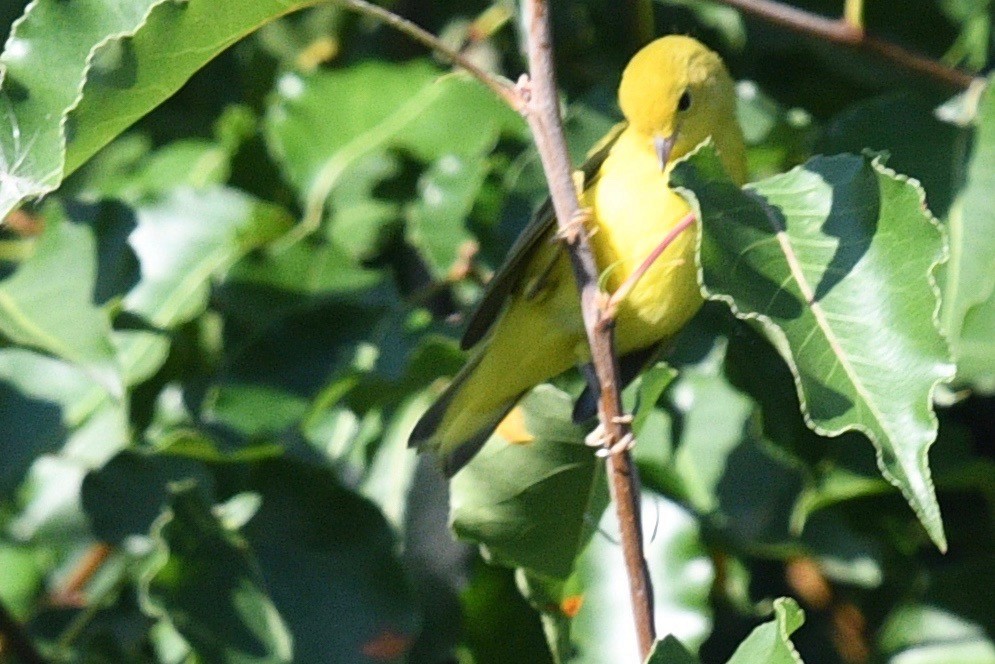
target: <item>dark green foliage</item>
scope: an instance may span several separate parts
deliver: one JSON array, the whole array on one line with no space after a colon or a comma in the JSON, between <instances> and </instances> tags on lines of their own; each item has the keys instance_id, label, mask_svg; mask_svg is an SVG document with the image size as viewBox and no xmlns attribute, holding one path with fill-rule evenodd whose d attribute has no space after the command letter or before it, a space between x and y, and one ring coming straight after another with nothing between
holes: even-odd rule
<instances>
[{"instance_id":1,"label":"dark green foliage","mask_svg":"<svg viewBox=\"0 0 995 664\"><path fill-rule=\"evenodd\" d=\"M570 412L583 380L571 373L533 391L469 466L447 484L433 458L418 458L405 444L416 421L462 363L461 320L544 195L544 180L523 120L470 78L452 72L402 35L330 5L272 0L39 0L0 8L3 31L24 11L0 60L0 213L11 214L0 228L0 600L54 662L449 662L635 662L629 598L603 471ZM956 98L881 61L748 19L716 1L554 2L555 39L570 151L576 163L618 118L613 89L641 34L689 33L720 51L737 80L752 183L740 191L728 181L707 144L676 169L673 178L703 218L700 273L710 301L667 354L624 392L634 414L648 564L653 577L660 640L651 663L994 662L995 404L995 94L978 88ZM989 64L991 18L988 0L866 2L869 30L981 73ZM523 69L514 2L392 2L389 5L513 80ZM794 5L832 16L842 2L797 1Z\"/></svg>"}]
</instances>

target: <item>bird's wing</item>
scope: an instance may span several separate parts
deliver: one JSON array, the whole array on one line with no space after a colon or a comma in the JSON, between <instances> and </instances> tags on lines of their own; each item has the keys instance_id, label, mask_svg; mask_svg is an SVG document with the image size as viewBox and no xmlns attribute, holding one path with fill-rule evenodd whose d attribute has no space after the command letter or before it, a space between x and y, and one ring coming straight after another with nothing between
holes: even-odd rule
<instances>
[{"instance_id":1,"label":"bird's wing","mask_svg":"<svg viewBox=\"0 0 995 664\"><path fill-rule=\"evenodd\" d=\"M547 199L537 211L511 247L504 262L488 283L479 303L471 313L461 341L461 348L469 349L484 337L499 316L509 295L515 288L524 272L523 268L541 242L548 237L555 224L555 216L551 200ZM615 142L627 125L623 122L616 125L593 147L581 169L586 190L603 164Z\"/></svg>"}]
</instances>

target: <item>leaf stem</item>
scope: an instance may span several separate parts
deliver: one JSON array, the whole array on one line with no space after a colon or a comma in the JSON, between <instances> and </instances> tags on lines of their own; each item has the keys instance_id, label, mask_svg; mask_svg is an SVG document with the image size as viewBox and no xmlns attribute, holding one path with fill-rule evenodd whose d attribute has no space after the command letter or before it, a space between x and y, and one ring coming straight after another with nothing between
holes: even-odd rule
<instances>
[{"instance_id":1,"label":"leaf stem","mask_svg":"<svg viewBox=\"0 0 995 664\"><path fill-rule=\"evenodd\" d=\"M966 89L977 79L970 74L919 54L914 53L896 44L867 34L859 24L852 22L853 16L862 3L847 0L845 18L831 19L771 0L716 0L719 2L761 19L803 34L868 53L894 64L902 68L953 89Z\"/></svg>"},{"instance_id":2,"label":"leaf stem","mask_svg":"<svg viewBox=\"0 0 995 664\"><path fill-rule=\"evenodd\" d=\"M3 654L9 649L16 659L26 664L45 664L46 660L41 655L36 648L30 637L22 626L0 601L0 660L4 659Z\"/></svg>"},{"instance_id":3,"label":"leaf stem","mask_svg":"<svg viewBox=\"0 0 995 664\"><path fill-rule=\"evenodd\" d=\"M620 527L623 553L630 586L630 595L642 662L648 656L655 641L652 586L644 556L638 477L626 445L615 451L615 443L631 437L630 419L624 416L621 404L617 358L614 348L614 321L607 311L607 299L598 287L598 268L585 230L576 231L577 222L587 215L581 208L564 139L555 79L548 5L546 0L525 0L523 4L530 78L519 82L519 93L526 102L524 114L532 130L549 186L561 238L565 241L580 294L582 314L594 368L600 384L599 418L606 435L606 448L613 449L608 461L610 484Z\"/></svg>"}]
</instances>

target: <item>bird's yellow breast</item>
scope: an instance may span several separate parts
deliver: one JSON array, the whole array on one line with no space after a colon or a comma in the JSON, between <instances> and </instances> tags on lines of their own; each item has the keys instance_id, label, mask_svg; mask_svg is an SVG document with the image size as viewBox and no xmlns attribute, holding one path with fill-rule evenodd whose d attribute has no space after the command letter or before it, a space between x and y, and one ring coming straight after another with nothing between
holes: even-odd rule
<instances>
[{"instance_id":1,"label":"bird's yellow breast","mask_svg":"<svg viewBox=\"0 0 995 664\"><path fill-rule=\"evenodd\" d=\"M642 145L638 135L627 131L620 136L591 188L585 194L585 204L594 211L596 230L591 239L599 267L603 274L608 271L603 287L613 293L645 260L664 238L690 211L687 203L668 186L669 173L661 170L650 145ZM695 260L696 228L692 226L680 235L653 264L622 303L618 311L616 336L621 353L648 346L675 334L703 303L697 283Z\"/></svg>"}]
</instances>

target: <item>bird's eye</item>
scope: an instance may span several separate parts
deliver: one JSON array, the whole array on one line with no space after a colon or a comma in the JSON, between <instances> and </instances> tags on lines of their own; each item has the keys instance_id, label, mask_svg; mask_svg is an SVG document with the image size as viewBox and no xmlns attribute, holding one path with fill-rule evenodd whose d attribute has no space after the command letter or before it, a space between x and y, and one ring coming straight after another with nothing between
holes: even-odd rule
<instances>
[{"instance_id":1,"label":"bird's eye","mask_svg":"<svg viewBox=\"0 0 995 664\"><path fill-rule=\"evenodd\" d=\"M686 111L690 108L692 100L689 92L685 90L679 99L677 109L680 113Z\"/></svg>"}]
</instances>

